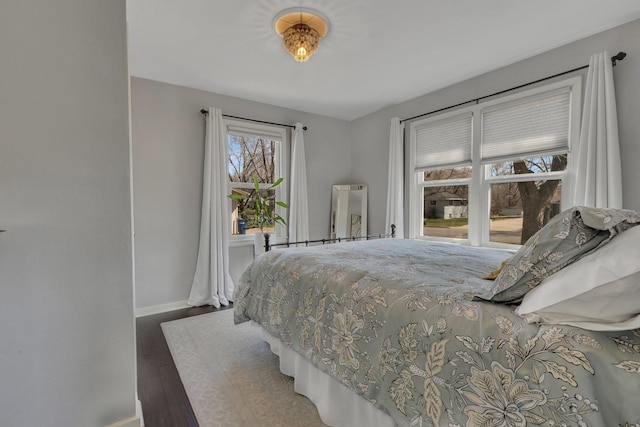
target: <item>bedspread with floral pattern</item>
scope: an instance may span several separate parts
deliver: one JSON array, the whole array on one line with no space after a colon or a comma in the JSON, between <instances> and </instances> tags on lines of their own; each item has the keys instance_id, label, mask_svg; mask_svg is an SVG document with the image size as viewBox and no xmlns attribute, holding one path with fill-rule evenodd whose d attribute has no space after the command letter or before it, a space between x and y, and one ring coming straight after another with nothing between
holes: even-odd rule
<instances>
[{"instance_id":1,"label":"bedspread with floral pattern","mask_svg":"<svg viewBox=\"0 0 640 427\"><path fill-rule=\"evenodd\" d=\"M234 294L235 322L254 320L289 347L305 356L315 365L390 415L398 426L495 427L535 426L640 426L640 331L602 333L557 325L527 325L514 312L515 306L473 299L485 281L481 278L511 255L507 251L414 240L383 239L372 241L343 243L310 248L272 251L256 259L243 275Z\"/></svg>"}]
</instances>

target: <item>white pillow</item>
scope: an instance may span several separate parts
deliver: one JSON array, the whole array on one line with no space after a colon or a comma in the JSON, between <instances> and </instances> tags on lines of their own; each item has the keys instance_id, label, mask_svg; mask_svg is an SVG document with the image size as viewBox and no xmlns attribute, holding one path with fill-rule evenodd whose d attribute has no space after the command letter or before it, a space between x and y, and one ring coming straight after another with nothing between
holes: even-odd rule
<instances>
[{"instance_id":1,"label":"white pillow","mask_svg":"<svg viewBox=\"0 0 640 427\"><path fill-rule=\"evenodd\" d=\"M634 226L615 237L606 245L550 276L525 295L521 304L515 312L529 323L565 324L592 330L627 330L640 328L640 226Z\"/></svg>"}]
</instances>

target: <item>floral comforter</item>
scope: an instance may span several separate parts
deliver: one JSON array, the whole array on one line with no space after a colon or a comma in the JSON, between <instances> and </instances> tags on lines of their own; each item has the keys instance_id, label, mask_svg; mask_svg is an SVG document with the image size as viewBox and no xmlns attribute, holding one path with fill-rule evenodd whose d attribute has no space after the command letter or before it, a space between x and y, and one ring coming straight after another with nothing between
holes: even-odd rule
<instances>
[{"instance_id":1,"label":"floral comforter","mask_svg":"<svg viewBox=\"0 0 640 427\"><path fill-rule=\"evenodd\" d=\"M243 275L237 286L234 301L235 323L254 320L289 347L308 358L312 363L390 415L398 426L601 426L640 426L640 331L602 333L564 326L527 324L514 313L515 306L475 300L485 280L480 279L512 254L505 251L415 240L382 239L305 248L272 251L256 259Z\"/></svg>"}]
</instances>

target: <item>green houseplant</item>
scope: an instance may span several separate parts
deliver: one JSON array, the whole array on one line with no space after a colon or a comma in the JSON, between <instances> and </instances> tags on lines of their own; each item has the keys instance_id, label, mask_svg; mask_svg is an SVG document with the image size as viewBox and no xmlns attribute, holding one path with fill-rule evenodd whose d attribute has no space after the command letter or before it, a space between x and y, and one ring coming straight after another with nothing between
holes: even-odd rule
<instances>
[{"instance_id":1,"label":"green houseplant","mask_svg":"<svg viewBox=\"0 0 640 427\"><path fill-rule=\"evenodd\" d=\"M252 180L255 191L248 194L231 194L227 196L233 200L237 200L243 208L241 212L242 217L248 219L247 227L260 229L260 239L269 234L263 230L267 227L273 226L276 222L286 226L286 220L281 216L275 212L275 205L279 206L283 208L289 208L286 203L275 199L275 196L266 196L261 190L260 185L256 176L252 174ZM266 190L271 190L276 188L283 182L283 178L279 178Z\"/></svg>"}]
</instances>

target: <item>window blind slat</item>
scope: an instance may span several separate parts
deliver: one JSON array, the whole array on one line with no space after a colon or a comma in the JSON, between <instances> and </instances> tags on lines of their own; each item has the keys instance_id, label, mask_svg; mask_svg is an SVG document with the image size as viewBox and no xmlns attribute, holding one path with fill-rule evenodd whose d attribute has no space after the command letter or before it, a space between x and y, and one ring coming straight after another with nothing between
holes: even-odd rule
<instances>
[{"instance_id":1,"label":"window blind slat","mask_svg":"<svg viewBox=\"0 0 640 427\"><path fill-rule=\"evenodd\" d=\"M415 137L416 141L414 170L422 170L437 167L444 167L471 164L472 115L467 115L452 120L440 121L433 123L428 123L416 129Z\"/></svg>"},{"instance_id":2,"label":"window blind slat","mask_svg":"<svg viewBox=\"0 0 640 427\"><path fill-rule=\"evenodd\" d=\"M482 113L482 135L481 160L485 163L498 159L522 157L532 153L569 152L570 96L570 92L554 95L535 99Z\"/></svg>"}]
</instances>

